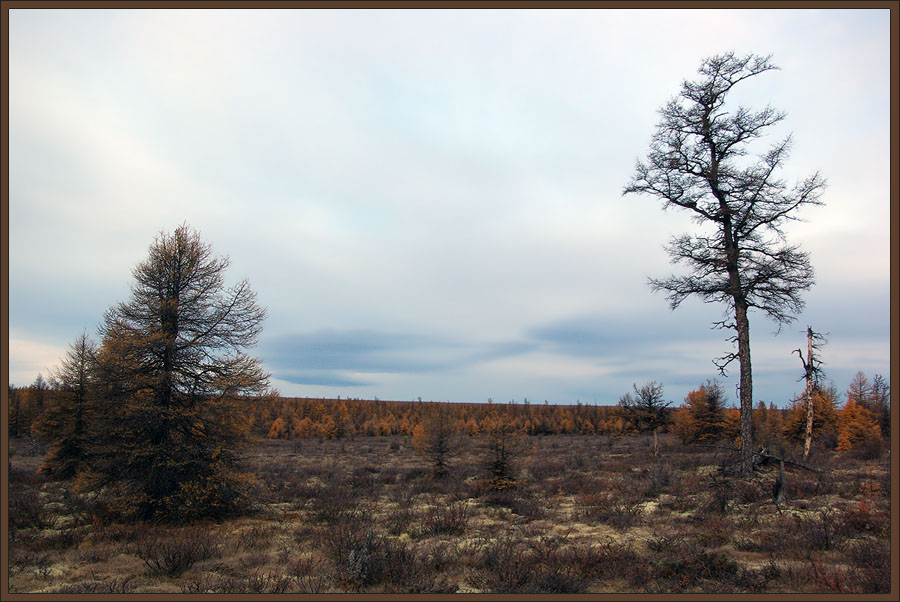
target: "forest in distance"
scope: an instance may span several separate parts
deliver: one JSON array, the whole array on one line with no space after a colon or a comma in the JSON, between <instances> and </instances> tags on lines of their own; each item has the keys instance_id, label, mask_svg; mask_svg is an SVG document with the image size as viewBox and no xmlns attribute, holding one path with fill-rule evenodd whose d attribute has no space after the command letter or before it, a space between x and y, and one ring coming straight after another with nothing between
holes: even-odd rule
<instances>
[{"instance_id":1,"label":"forest in distance","mask_svg":"<svg viewBox=\"0 0 900 602\"><path fill-rule=\"evenodd\" d=\"M623 396L618 405L563 405L512 401L498 404L491 399L484 403L373 400L271 396L248 399L241 409L253 435L258 438L301 439L316 437L331 439L359 436L413 436L417 428L421 430L438 407L447 415L454 431L472 437L484 430L486 421L502 419L522 435L628 435L655 429L660 433L673 433L684 443L721 440L739 443L739 410L726 404L725 395L717 381L711 379L688 394L678 407L661 401L662 385L650 384L658 388L659 399L650 408L627 406L630 393ZM876 373L871 382L865 373L860 370L842 395L832 386L815 390L813 395L814 423L813 428L817 445L843 451L864 446L878 448L890 440L890 385L882 375ZM13 437L49 429L44 424L60 411L59 398L67 393L54 390L40 374L31 386L8 388L10 433ZM788 441L801 441L805 435L808 407L805 396L795 396L784 409L759 401L753 412L754 436L761 446L780 449ZM647 412L659 413L658 425L649 424ZM641 391L635 386L640 401Z\"/></svg>"}]
</instances>

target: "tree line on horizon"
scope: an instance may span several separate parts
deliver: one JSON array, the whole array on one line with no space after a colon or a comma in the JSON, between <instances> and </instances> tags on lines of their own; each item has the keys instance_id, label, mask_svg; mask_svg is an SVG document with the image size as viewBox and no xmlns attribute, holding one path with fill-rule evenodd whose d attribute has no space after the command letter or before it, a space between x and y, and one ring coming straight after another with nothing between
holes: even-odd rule
<instances>
[{"instance_id":1,"label":"tree line on horizon","mask_svg":"<svg viewBox=\"0 0 900 602\"><path fill-rule=\"evenodd\" d=\"M500 416L523 436L564 435L603 435L626 436L646 432L673 433L684 443L739 440L739 409L727 403L723 389L714 379L689 392L680 406L672 407L670 402L660 403L653 421L644 416L655 409L636 409L628 393L615 405L568 405L520 403L476 403L378 400L273 396L249 399L234 408L243 415L252 437L285 440L318 438L327 440L358 437L413 436L417 427L427 424L437 412L445 416L452 432L473 438L486 430L485 423ZM875 373L872 381L860 370L843 395L832 385L816 389L812 397L815 411L814 435L823 448L848 450L876 437L890 438L890 386L883 376ZM9 387L9 423L11 436L31 435L46 443L51 442L63 418L72 418L69 401L84 402L54 379L48 382L40 374L30 387ZM753 409L753 420L758 444L770 447L781 441L800 441L805 433L807 406L804 395L797 395L783 408L760 400ZM642 388L663 388L654 382ZM77 411L73 428L78 428Z\"/></svg>"}]
</instances>

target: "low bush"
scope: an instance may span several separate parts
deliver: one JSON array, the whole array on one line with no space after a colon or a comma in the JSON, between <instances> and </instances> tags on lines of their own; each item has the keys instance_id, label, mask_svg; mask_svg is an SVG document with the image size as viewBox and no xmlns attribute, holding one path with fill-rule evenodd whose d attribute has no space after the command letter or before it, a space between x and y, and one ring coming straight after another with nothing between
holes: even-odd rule
<instances>
[{"instance_id":1,"label":"low bush","mask_svg":"<svg viewBox=\"0 0 900 602\"><path fill-rule=\"evenodd\" d=\"M137 589L136 576L132 575L119 577L94 575L93 579L70 584L65 584L54 589L53 593L58 594L131 594Z\"/></svg>"},{"instance_id":2,"label":"low bush","mask_svg":"<svg viewBox=\"0 0 900 602\"><path fill-rule=\"evenodd\" d=\"M887 511L879 512L870 501L865 500L848 505L841 509L835 528L840 535L850 537L865 534L880 536L888 536L890 529L890 516Z\"/></svg>"},{"instance_id":3,"label":"low bush","mask_svg":"<svg viewBox=\"0 0 900 602\"><path fill-rule=\"evenodd\" d=\"M334 482L319 489L317 493L307 504L313 520L333 524L356 520L363 512L362 502L349 486L341 482Z\"/></svg>"},{"instance_id":4,"label":"low bush","mask_svg":"<svg viewBox=\"0 0 900 602\"><path fill-rule=\"evenodd\" d=\"M48 509L39 491L28 488L10 488L8 504L9 530L14 530L34 529L40 530L51 528L56 524L58 517L55 513Z\"/></svg>"},{"instance_id":5,"label":"low bush","mask_svg":"<svg viewBox=\"0 0 900 602\"><path fill-rule=\"evenodd\" d=\"M891 589L891 551L889 546L882 542L864 541L857 541L849 547L849 553L852 563L852 587L855 592L866 594L889 593Z\"/></svg>"},{"instance_id":6,"label":"low bush","mask_svg":"<svg viewBox=\"0 0 900 602\"><path fill-rule=\"evenodd\" d=\"M179 575L191 567L196 563L216 556L219 550L218 538L209 530L196 527L166 530L157 529L149 538L142 542L137 555L143 560L146 567L155 575L171 577Z\"/></svg>"},{"instance_id":7,"label":"low bush","mask_svg":"<svg viewBox=\"0 0 900 602\"><path fill-rule=\"evenodd\" d=\"M649 565L650 571L646 576L647 582L659 591L670 592L714 589L724 583L730 582L739 576L740 570L736 562L724 554L709 552L703 543L688 539L674 539L668 541L654 556Z\"/></svg>"},{"instance_id":8,"label":"low bush","mask_svg":"<svg viewBox=\"0 0 900 602\"><path fill-rule=\"evenodd\" d=\"M293 579L296 587L300 593L311 594L316 594L325 592L327 585L327 579L322 566L323 562L310 556L302 556L293 559L286 563L288 572Z\"/></svg>"},{"instance_id":9,"label":"low bush","mask_svg":"<svg viewBox=\"0 0 900 602\"><path fill-rule=\"evenodd\" d=\"M817 514L797 517L793 521L792 535L801 550L805 549L820 550L824 551L834 549L842 537L837 530L838 522L836 514L833 510L827 508L820 510Z\"/></svg>"},{"instance_id":10,"label":"low bush","mask_svg":"<svg viewBox=\"0 0 900 602\"><path fill-rule=\"evenodd\" d=\"M430 570L407 544L377 536L370 528L364 533L358 532L346 540L346 544L334 560L336 569L335 578L343 591L360 592L381 585L383 590L395 593L422 593L426 592L451 593L457 589L451 584L437 581L434 571Z\"/></svg>"},{"instance_id":11,"label":"low bush","mask_svg":"<svg viewBox=\"0 0 900 602\"><path fill-rule=\"evenodd\" d=\"M466 578L469 584L483 591L491 593L521 593L552 594L579 593L585 591L590 581L590 575L584 569L591 564L589 557L593 557L589 549L569 550L563 546L563 538L542 538L535 542L526 542L514 539L508 534L504 538L490 543L483 547L479 555L479 566ZM579 559L586 562L581 564L572 561Z\"/></svg>"},{"instance_id":12,"label":"low bush","mask_svg":"<svg viewBox=\"0 0 900 602\"><path fill-rule=\"evenodd\" d=\"M232 536L234 548L238 551L256 551L268 548L271 544L278 530L276 526L270 525L256 525L240 531Z\"/></svg>"},{"instance_id":13,"label":"low bush","mask_svg":"<svg viewBox=\"0 0 900 602\"><path fill-rule=\"evenodd\" d=\"M228 575L222 577L216 587L219 592L238 594L284 594L293 584L293 578L273 571L264 571L257 569L243 575Z\"/></svg>"},{"instance_id":14,"label":"low bush","mask_svg":"<svg viewBox=\"0 0 900 602\"><path fill-rule=\"evenodd\" d=\"M640 500L623 498L607 493L600 493L596 494L587 494L580 496L578 515L584 519L602 522L617 529L624 530L637 525L643 520L643 508Z\"/></svg>"},{"instance_id":15,"label":"low bush","mask_svg":"<svg viewBox=\"0 0 900 602\"><path fill-rule=\"evenodd\" d=\"M465 501L457 501L446 505L431 506L426 509L421 519L421 531L423 536L454 535L461 535L465 533L468 524L470 511Z\"/></svg>"}]
</instances>

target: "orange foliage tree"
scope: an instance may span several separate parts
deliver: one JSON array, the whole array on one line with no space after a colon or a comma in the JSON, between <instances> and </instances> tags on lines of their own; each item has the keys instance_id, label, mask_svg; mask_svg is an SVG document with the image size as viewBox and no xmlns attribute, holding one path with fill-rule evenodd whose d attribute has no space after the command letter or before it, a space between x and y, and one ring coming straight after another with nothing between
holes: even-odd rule
<instances>
[{"instance_id":1,"label":"orange foliage tree","mask_svg":"<svg viewBox=\"0 0 900 602\"><path fill-rule=\"evenodd\" d=\"M675 429L681 438L683 442L696 441L712 441L720 439L724 436L726 420L724 391L716 380L708 381L697 390L690 392L685 398L685 402L675 415Z\"/></svg>"},{"instance_id":2,"label":"orange foliage tree","mask_svg":"<svg viewBox=\"0 0 900 602\"><path fill-rule=\"evenodd\" d=\"M826 388L815 387L811 396L814 406L813 440L819 440L826 447L833 448L837 441L838 422L837 393L833 385ZM806 435L808 414L805 395L792 400L784 420L784 437L795 440L804 440Z\"/></svg>"},{"instance_id":3,"label":"orange foliage tree","mask_svg":"<svg viewBox=\"0 0 900 602\"><path fill-rule=\"evenodd\" d=\"M880 441L881 433L879 425L873 414L864 406L850 397L841 410L838 425L837 450L848 450L867 440L876 440Z\"/></svg>"}]
</instances>

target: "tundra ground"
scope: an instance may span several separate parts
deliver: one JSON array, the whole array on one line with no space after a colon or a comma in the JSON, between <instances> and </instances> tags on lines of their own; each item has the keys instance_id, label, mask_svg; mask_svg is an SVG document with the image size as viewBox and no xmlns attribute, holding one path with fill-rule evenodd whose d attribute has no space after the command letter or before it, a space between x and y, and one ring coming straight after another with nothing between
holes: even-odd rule
<instances>
[{"instance_id":1,"label":"tundra ground","mask_svg":"<svg viewBox=\"0 0 900 602\"><path fill-rule=\"evenodd\" d=\"M262 441L249 453L248 466L258 480L257 504L248 515L224 521L195 524L146 524L123 522L104 512L103 495L73 494L68 484L35 474L42 457L22 440L10 441L8 563L10 593L202 593L465 592L526 593L623 592L890 593L890 453L814 452L808 463L820 472L787 469L787 499L778 509L772 501L773 468L761 470L749 481L728 475L734 455L720 448L688 446L663 436L659 458L653 458L646 437L566 436L523 437L515 456L515 481L504 488L491 487L478 437L463 437L444 477L432 478L428 459L415 452L408 437L359 437L337 440Z\"/></svg>"}]
</instances>

